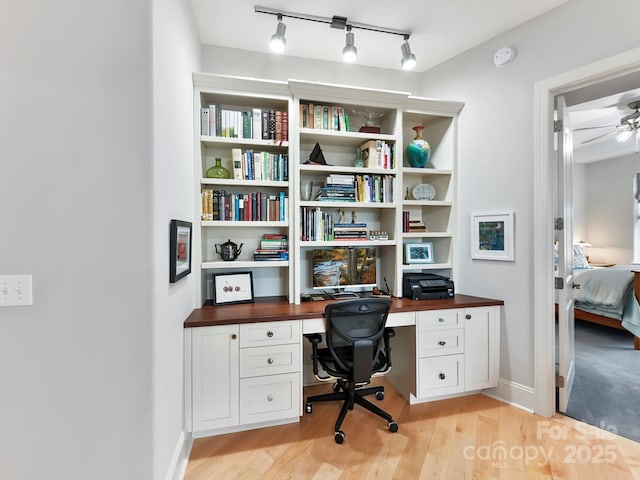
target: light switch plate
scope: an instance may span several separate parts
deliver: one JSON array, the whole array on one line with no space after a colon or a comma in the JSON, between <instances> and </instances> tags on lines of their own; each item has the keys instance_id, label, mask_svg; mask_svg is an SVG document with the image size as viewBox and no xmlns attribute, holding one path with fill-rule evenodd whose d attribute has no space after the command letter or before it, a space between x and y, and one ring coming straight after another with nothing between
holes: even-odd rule
<instances>
[{"instance_id":1,"label":"light switch plate","mask_svg":"<svg viewBox=\"0 0 640 480\"><path fill-rule=\"evenodd\" d=\"M5 306L19 306L32 305L32 275L0 275L0 307Z\"/></svg>"}]
</instances>

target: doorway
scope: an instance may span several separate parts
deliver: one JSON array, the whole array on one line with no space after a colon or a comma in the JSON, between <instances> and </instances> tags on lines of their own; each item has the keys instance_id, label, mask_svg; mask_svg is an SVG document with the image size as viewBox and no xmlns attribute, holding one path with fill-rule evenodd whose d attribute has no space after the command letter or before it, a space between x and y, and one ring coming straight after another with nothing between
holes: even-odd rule
<instances>
[{"instance_id":1,"label":"doorway","mask_svg":"<svg viewBox=\"0 0 640 480\"><path fill-rule=\"evenodd\" d=\"M549 417L555 413L555 324L553 270L554 210L554 185L553 181L554 161L553 113L555 96L613 80L640 71L640 48L537 82L534 87L534 258L534 333L536 409L537 414Z\"/></svg>"}]
</instances>

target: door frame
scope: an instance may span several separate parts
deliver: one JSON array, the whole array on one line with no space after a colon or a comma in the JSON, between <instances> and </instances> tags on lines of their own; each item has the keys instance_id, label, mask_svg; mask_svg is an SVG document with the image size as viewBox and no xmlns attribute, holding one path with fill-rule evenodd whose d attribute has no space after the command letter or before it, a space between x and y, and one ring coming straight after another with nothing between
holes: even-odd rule
<instances>
[{"instance_id":1,"label":"door frame","mask_svg":"<svg viewBox=\"0 0 640 480\"><path fill-rule=\"evenodd\" d=\"M601 60L534 83L534 123L533 146L534 150L533 231L533 294L534 350L535 413L547 417L555 414L555 326L553 271L553 247L554 231L553 227L554 197L553 185L554 165L554 138L553 129L554 97L576 89L605 81L640 70L640 47L632 50Z\"/></svg>"}]
</instances>

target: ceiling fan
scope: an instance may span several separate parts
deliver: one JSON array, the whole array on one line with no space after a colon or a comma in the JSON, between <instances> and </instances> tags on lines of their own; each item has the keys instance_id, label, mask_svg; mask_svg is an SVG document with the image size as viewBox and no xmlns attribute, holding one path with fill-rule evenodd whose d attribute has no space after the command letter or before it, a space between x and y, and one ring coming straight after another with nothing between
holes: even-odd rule
<instances>
[{"instance_id":1,"label":"ceiling fan","mask_svg":"<svg viewBox=\"0 0 640 480\"><path fill-rule=\"evenodd\" d=\"M640 136L640 100L628 103L628 108L635 111L621 118L619 125L607 125L591 127L576 128L575 131L583 130L587 130L603 128L613 128L613 130L581 142L582 145L616 133L616 140L619 142L626 142L630 137L635 137L636 147L636 154L639 150Z\"/></svg>"}]
</instances>

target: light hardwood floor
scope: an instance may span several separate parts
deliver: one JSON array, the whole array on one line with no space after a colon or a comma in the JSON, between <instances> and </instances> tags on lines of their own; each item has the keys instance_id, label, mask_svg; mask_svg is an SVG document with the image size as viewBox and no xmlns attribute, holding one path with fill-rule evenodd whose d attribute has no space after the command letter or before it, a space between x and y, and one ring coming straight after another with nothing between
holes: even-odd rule
<instances>
[{"instance_id":1,"label":"light hardwood floor","mask_svg":"<svg viewBox=\"0 0 640 480\"><path fill-rule=\"evenodd\" d=\"M385 399L376 403L393 415L400 427L397 433L389 432L385 421L358 406L348 414L342 428L346 435L344 445L334 443L333 428L340 404L335 402L314 405L312 414L304 414L299 423L211 437L195 440L185 476L186 480L215 479L315 479L320 480L343 479L538 479L640 479L640 444L560 415L549 419L531 414L483 395L474 395L410 406L384 379L375 379L385 386ZM305 388L305 396L330 390L330 384Z\"/></svg>"}]
</instances>

